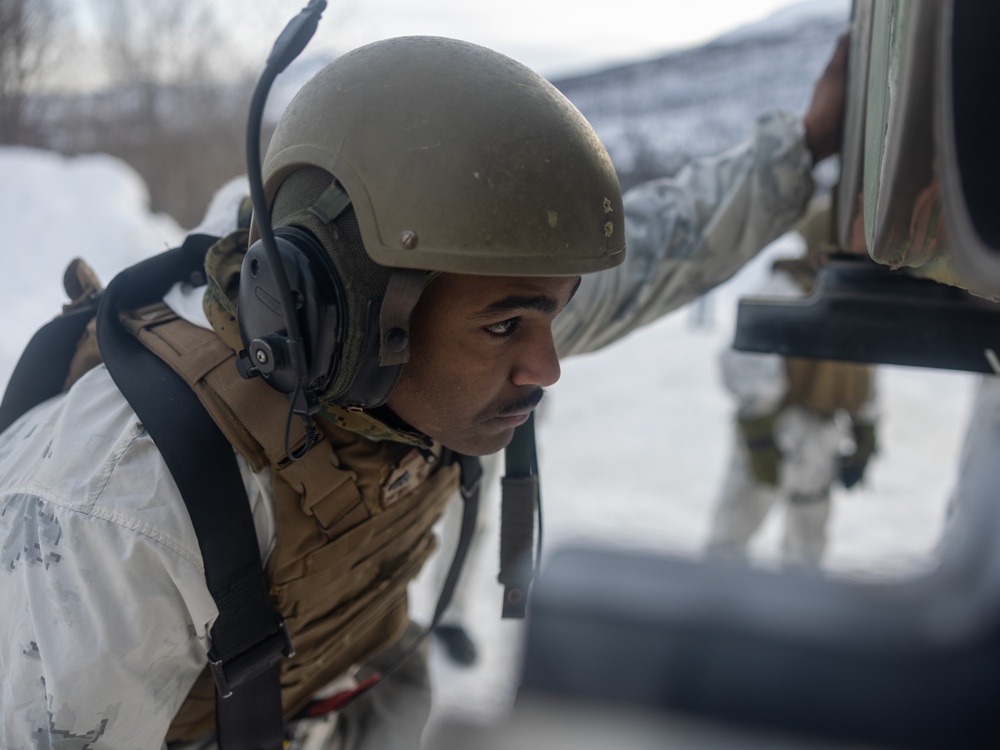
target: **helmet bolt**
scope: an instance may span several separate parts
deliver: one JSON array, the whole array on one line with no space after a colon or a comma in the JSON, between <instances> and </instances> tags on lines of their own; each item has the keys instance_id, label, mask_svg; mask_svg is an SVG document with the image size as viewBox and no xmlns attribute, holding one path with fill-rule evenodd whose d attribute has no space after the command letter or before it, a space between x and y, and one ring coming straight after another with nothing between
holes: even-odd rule
<instances>
[{"instance_id":1,"label":"helmet bolt","mask_svg":"<svg viewBox=\"0 0 1000 750\"><path fill-rule=\"evenodd\" d=\"M400 236L400 243L403 248L412 250L416 248L418 243L418 238L416 233L411 230L404 230Z\"/></svg>"},{"instance_id":2,"label":"helmet bolt","mask_svg":"<svg viewBox=\"0 0 1000 750\"><path fill-rule=\"evenodd\" d=\"M399 328L392 328L386 334L384 338L385 347L390 351L394 353L399 353L405 350L408 343L408 336L406 332Z\"/></svg>"},{"instance_id":3,"label":"helmet bolt","mask_svg":"<svg viewBox=\"0 0 1000 750\"><path fill-rule=\"evenodd\" d=\"M269 358L266 351L262 349L256 349L255 356L259 364L267 364Z\"/></svg>"}]
</instances>

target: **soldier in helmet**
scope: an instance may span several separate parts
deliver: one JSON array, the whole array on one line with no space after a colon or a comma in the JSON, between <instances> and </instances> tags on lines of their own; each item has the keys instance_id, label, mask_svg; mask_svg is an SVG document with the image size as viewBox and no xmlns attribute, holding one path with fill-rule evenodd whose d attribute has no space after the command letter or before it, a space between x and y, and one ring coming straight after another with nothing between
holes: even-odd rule
<instances>
[{"instance_id":1,"label":"soldier in helmet","mask_svg":"<svg viewBox=\"0 0 1000 750\"><path fill-rule=\"evenodd\" d=\"M429 695L419 650L379 684L345 707L341 699L372 675L368 665L402 647L408 635L406 589L434 548L432 528L460 482L460 454L476 456L502 450L559 376L559 357L598 349L689 301L725 279L799 218L812 193L811 167L838 147L843 70L834 64L821 80L805 118L778 112L762 115L745 145L718 158L694 162L680 176L639 186L623 198L608 155L590 125L554 87L526 67L488 49L447 38L409 37L377 42L344 55L316 75L291 102L273 135L262 167L267 214L217 241L204 256L205 284L177 283L161 303L122 313L123 327L189 383L234 450L252 512L271 602L283 619L295 652L279 663L286 746L416 748L429 710ZM0 616L1 746L211 747L216 691L207 665L218 608L206 584L204 558L184 504L161 453L104 366L78 367L68 389L25 414L0 436L5 612ZM266 221L282 239L281 258L295 288L285 306L266 283L269 257L255 249ZM301 348L282 358L270 333L291 305L301 312Z\"/></svg>"}]
</instances>

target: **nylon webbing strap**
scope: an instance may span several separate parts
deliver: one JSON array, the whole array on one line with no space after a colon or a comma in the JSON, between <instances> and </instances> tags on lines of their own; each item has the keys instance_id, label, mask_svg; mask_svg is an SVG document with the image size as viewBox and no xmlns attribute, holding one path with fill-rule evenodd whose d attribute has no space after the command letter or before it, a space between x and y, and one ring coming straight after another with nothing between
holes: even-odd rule
<instances>
[{"instance_id":1,"label":"nylon webbing strap","mask_svg":"<svg viewBox=\"0 0 1000 750\"><path fill-rule=\"evenodd\" d=\"M463 501L463 513L459 539L435 609L430 628L437 625L451 601L474 535L478 514L483 471L481 462L478 458L455 453L455 457L459 464L461 481L460 490Z\"/></svg>"},{"instance_id":2,"label":"nylon webbing strap","mask_svg":"<svg viewBox=\"0 0 1000 750\"><path fill-rule=\"evenodd\" d=\"M525 616L528 592L534 575L532 548L535 536L534 520L537 507L539 517L537 558L541 551L541 514L534 427L534 413L527 421L516 429L513 437L505 452L505 475L502 480L500 555L500 569L498 580L504 587L502 618L521 618Z\"/></svg>"},{"instance_id":3,"label":"nylon webbing strap","mask_svg":"<svg viewBox=\"0 0 1000 750\"><path fill-rule=\"evenodd\" d=\"M74 354L88 322L94 315L97 305L96 297L92 302L56 317L37 331L27 345L11 375L0 406L0 433L5 430L24 413L51 397L61 392Z\"/></svg>"},{"instance_id":4,"label":"nylon webbing strap","mask_svg":"<svg viewBox=\"0 0 1000 750\"><path fill-rule=\"evenodd\" d=\"M423 271L410 269L394 269L390 275L388 285L381 305L380 322L379 365L388 366L405 364L409 359L409 330L411 314L422 292L427 273Z\"/></svg>"},{"instance_id":5,"label":"nylon webbing strap","mask_svg":"<svg viewBox=\"0 0 1000 750\"><path fill-rule=\"evenodd\" d=\"M196 532L205 565L207 585L220 610L211 632L210 666L216 681L217 737L222 750L276 750L283 745L283 720L278 672L281 659L290 649L284 625L270 604L251 512L233 449L190 388L168 365L150 352L120 324L118 313L159 301L175 281L186 280L201 272L205 252L215 238L198 235L189 237L183 246L154 257L121 272L107 287L97 313L98 344L109 372L154 441L181 492Z\"/></svg>"}]
</instances>

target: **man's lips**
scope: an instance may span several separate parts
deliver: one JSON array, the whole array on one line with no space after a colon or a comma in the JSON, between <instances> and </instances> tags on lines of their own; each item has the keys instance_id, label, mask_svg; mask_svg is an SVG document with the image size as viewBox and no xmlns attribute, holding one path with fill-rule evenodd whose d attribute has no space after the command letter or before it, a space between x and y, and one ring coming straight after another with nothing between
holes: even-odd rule
<instances>
[{"instance_id":1,"label":"man's lips","mask_svg":"<svg viewBox=\"0 0 1000 750\"><path fill-rule=\"evenodd\" d=\"M495 415L486 420L500 423L518 425L524 423L528 419L543 397L544 392L539 388L527 396L501 410Z\"/></svg>"},{"instance_id":2,"label":"man's lips","mask_svg":"<svg viewBox=\"0 0 1000 750\"><path fill-rule=\"evenodd\" d=\"M526 422L534 409L529 409L528 411L511 414L507 414L493 418L491 421L513 426L517 426Z\"/></svg>"}]
</instances>

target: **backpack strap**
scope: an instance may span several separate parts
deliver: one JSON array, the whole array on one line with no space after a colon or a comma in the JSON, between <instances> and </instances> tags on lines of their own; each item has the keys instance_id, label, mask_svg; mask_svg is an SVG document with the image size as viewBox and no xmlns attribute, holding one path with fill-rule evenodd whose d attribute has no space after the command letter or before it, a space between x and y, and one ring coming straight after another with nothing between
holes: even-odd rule
<instances>
[{"instance_id":1,"label":"backpack strap","mask_svg":"<svg viewBox=\"0 0 1000 750\"><path fill-rule=\"evenodd\" d=\"M176 281L200 282L206 250L218 239L205 235L190 235L182 246L158 255L120 272L104 291L50 321L35 333L14 370L0 406L0 432L30 409L62 391L75 351L88 323L96 317L98 346L110 375L153 439L180 491L196 532L205 565L207 585L220 611L211 633L210 668L216 683L216 731L219 750L273 750L282 746L284 731L280 687L280 662L293 651L282 619L271 606L248 501L231 442L223 434L189 384L123 325L120 313L158 303ZM472 539L478 511L482 469L478 458L453 454L447 460L460 462L464 510L460 538L431 622L418 641L379 677L393 673L437 624L450 601ZM303 712L312 716L338 709L374 685L375 680Z\"/></svg>"},{"instance_id":2,"label":"backpack strap","mask_svg":"<svg viewBox=\"0 0 1000 750\"><path fill-rule=\"evenodd\" d=\"M96 312L100 295L96 295L88 301L61 314L43 326L33 335L12 373L0 404L0 433L5 430L22 415L34 407L62 391L74 354L87 325Z\"/></svg>"},{"instance_id":3,"label":"backpack strap","mask_svg":"<svg viewBox=\"0 0 1000 750\"><path fill-rule=\"evenodd\" d=\"M97 310L97 341L109 373L142 422L163 457L181 493L194 526L205 565L207 585L220 611L211 633L210 667L216 682L216 730L219 748L274 750L282 747L284 729L279 680L280 660L292 650L282 618L271 607L249 504L233 448L190 388L168 365L154 355L122 326L118 313L160 300L174 283L201 275L206 250L217 238L192 234L181 247L153 257L121 272L109 283Z\"/></svg>"}]
</instances>

